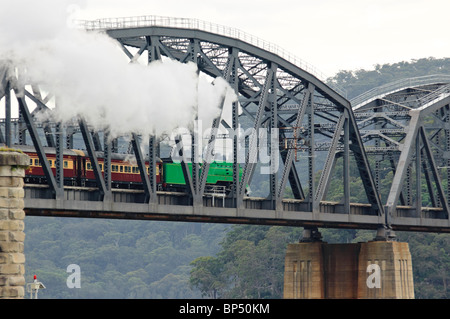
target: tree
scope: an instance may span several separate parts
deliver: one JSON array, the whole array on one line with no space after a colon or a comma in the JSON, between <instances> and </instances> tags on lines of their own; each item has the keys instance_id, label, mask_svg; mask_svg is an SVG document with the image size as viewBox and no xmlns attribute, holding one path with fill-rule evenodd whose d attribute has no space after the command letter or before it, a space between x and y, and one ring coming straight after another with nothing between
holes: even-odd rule
<instances>
[{"instance_id":1,"label":"tree","mask_svg":"<svg viewBox=\"0 0 450 319\"><path fill-rule=\"evenodd\" d=\"M220 292L224 286L224 278L222 278L223 265L217 258L213 257L199 257L190 263L193 267L190 273L190 277L189 282L191 288L195 288L199 290L203 296L214 299L218 298Z\"/></svg>"},{"instance_id":2,"label":"tree","mask_svg":"<svg viewBox=\"0 0 450 319\"><path fill-rule=\"evenodd\" d=\"M202 295L209 296L216 291L220 292L220 297L229 298L281 298L283 293L284 275L284 257L287 244L293 241L297 241L300 236L302 229L298 228L276 226L272 227L266 226L235 225L221 243L223 250L215 257L207 257L197 258L193 263L190 280L192 287L201 290Z\"/></svg>"}]
</instances>

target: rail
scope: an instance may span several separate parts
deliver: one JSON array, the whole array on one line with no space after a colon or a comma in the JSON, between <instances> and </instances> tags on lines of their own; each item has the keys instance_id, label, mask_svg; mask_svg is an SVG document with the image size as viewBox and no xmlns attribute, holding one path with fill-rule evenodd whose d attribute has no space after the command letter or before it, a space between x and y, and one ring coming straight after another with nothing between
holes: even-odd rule
<instances>
[{"instance_id":1,"label":"rail","mask_svg":"<svg viewBox=\"0 0 450 319\"><path fill-rule=\"evenodd\" d=\"M443 86L440 88L426 95L419 99L419 105L423 106L436 99L440 97L444 94L446 94L450 93L450 84Z\"/></svg>"},{"instance_id":2,"label":"rail","mask_svg":"<svg viewBox=\"0 0 450 319\"><path fill-rule=\"evenodd\" d=\"M182 18L147 15L144 16L109 18L90 20L80 20L75 23L80 27L90 31L102 31L112 29L137 28L157 26L174 28L191 29L214 33L220 35L240 40L270 52L282 58L309 73L315 76L325 83L328 77L322 72L312 65L308 63L289 52L272 43L238 29L202 20L189 18ZM334 84L329 84L336 92L345 97L347 94L345 90Z\"/></svg>"},{"instance_id":3,"label":"rail","mask_svg":"<svg viewBox=\"0 0 450 319\"><path fill-rule=\"evenodd\" d=\"M367 103L375 99L379 96L386 95L387 93L394 92L401 89L408 87L414 87L422 85L426 85L440 83L450 83L450 75L438 74L434 74L436 75L431 75L411 78L398 80L372 89L352 99L351 102L354 110L361 106L362 103Z\"/></svg>"}]
</instances>

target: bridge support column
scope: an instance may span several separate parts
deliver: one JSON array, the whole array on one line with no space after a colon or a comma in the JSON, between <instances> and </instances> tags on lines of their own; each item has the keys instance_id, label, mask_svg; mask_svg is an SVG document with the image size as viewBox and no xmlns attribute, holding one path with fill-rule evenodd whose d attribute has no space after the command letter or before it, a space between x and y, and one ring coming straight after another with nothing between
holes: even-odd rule
<instances>
[{"instance_id":1,"label":"bridge support column","mask_svg":"<svg viewBox=\"0 0 450 319\"><path fill-rule=\"evenodd\" d=\"M365 243L337 244L330 244L323 242L303 242L288 245L285 261L284 298L289 299L352 299L356 298L365 299L414 299L414 292L411 257L408 243L384 241L372 241Z\"/></svg>"},{"instance_id":2,"label":"bridge support column","mask_svg":"<svg viewBox=\"0 0 450 319\"><path fill-rule=\"evenodd\" d=\"M23 181L25 168L29 165L29 156L20 153L0 150L0 298L23 298L24 294L25 278L24 279L25 269L24 242L25 237L24 228L24 218L25 218L23 197L24 197Z\"/></svg>"}]
</instances>

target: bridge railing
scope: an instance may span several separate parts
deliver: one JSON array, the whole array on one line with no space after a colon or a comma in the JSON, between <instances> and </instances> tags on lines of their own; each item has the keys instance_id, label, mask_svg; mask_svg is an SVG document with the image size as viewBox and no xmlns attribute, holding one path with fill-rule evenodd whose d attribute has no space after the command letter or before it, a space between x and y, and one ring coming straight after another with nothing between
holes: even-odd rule
<instances>
[{"instance_id":1,"label":"bridge railing","mask_svg":"<svg viewBox=\"0 0 450 319\"><path fill-rule=\"evenodd\" d=\"M444 94L446 94L450 93L450 84L443 86L437 90L430 93L431 94L426 95L419 99L419 105L424 106L430 102L433 101Z\"/></svg>"},{"instance_id":2,"label":"bridge railing","mask_svg":"<svg viewBox=\"0 0 450 319\"><path fill-rule=\"evenodd\" d=\"M308 72L324 82L329 78L314 66L308 63L291 53L272 43L238 29L198 19L157 16L136 16L132 17L108 18L93 20L83 20L77 21L78 26L89 31L95 30L100 31L112 29L135 28L154 26L158 26L174 28L193 29L209 32L232 38L238 39L277 55L282 58ZM330 84L331 87L342 96L346 97L346 91L336 85Z\"/></svg>"},{"instance_id":3,"label":"bridge railing","mask_svg":"<svg viewBox=\"0 0 450 319\"><path fill-rule=\"evenodd\" d=\"M375 99L379 96L405 88L438 83L450 83L450 75L438 74L434 75L431 75L398 80L372 89L352 99L351 103L354 109L356 109L363 103L367 103Z\"/></svg>"}]
</instances>

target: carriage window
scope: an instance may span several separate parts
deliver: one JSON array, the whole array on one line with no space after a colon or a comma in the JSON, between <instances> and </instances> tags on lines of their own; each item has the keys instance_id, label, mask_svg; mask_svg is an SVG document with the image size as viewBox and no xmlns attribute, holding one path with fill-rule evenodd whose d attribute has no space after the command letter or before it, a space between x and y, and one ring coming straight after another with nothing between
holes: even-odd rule
<instances>
[{"instance_id":1,"label":"carriage window","mask_svg":"<svg viewBox=\"0 0 450 319\"><path fill-rule=\"evenodd\" d=\"M92 170L92 166L90 162L87 162L86 165L86 169L88 170Z\"/></svg>"},{"instance_id":2,"label":"carriage window","mask_svg":"<svg viewBox=\"0 0 450 319\"><path fill-rule=\"evenodd\" d=\"M112 172L117 172L118 170L118 166L116 165L112 165Z\"/></svg>"},{"instance_id":3,"label":"carriage window","mask_svg":"<svg viewBox=\"0 0 450 319\"><path fill-rule=\"evenodd\" d=\"M120 172L123 172L123 166L118 167L120 168Z\"/></svg>"},{"instance_id":4,"label":"carriage window","mask_svg":"<svg viewBox=\"0 0 450 319\"><path fill-rule=\"evenodd\" d=\"M63 167L66 168L68 168L68 161L64 161L63 163Z\"/></svg>"},{"instance_id":5,"label":"carriage window","mask_svg":"<svg viewBox=\"0 0 450 319\"><path fill-rule=\"evenodd\" d=\"M34 164L35 166L39 166L40 165L39 160L40 159L34 159Z\"/></svg>"},{"instance_id":6,"label":"carriage window","mask_svg":"<svg viewBox=\"0 0 450 319\"><path fill-rule=\"evenodd\" d=\"M33 165L33 159L30 158L30 165Z\"/></svg>"},{"instance_id":7,"label":"carriage window","mask_svg":"<svg viewBox=\"0 0 450 319\"><path fill-rule=\"evenodd\" d=\"M50 167L52 167L52 163L53 161L52 160L48 160Z\"/></svg>"},{"instance_id":8,"label":"carriage window","mask_svg":"<svg viewBox=\"0 0 450 319\"><path fill-rule=\"evenodd\" d=\"M100 170L103 171L103 164L99 164Z\"/></svg>"}]
</instances>

